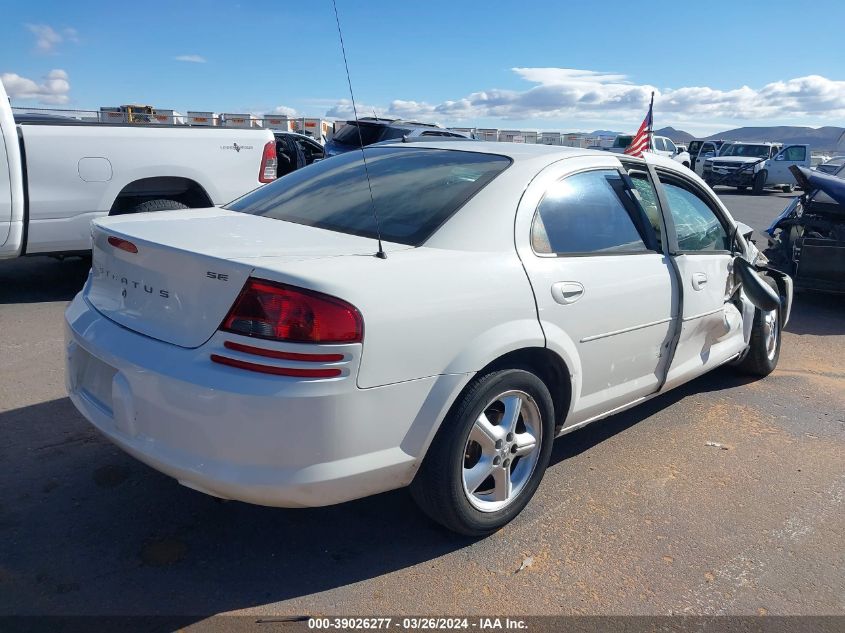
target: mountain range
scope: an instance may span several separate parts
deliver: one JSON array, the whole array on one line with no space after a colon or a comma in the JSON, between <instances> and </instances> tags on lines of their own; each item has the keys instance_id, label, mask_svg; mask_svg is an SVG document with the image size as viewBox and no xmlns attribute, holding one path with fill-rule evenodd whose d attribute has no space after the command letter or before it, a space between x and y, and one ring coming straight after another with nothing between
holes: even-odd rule
<instances>
[{"instance_id":1,"label":"mountain range","mask_svg":"<svg viewBox=\"0 0 845 633\"><path fill-rule=\"evenodd\" d=\"M773 126L771 127L742 127L724 131L703 138L707 140L720 139L738 141L774 141L786 144L809 144L814 151L845 151L845 127L826 126L818 128L791 126ZM666 127L653 132L657 135L666 136L678 143L687 143L693 139L698 138L687 132L670 127Z\"/></svg>"}]
</instances>

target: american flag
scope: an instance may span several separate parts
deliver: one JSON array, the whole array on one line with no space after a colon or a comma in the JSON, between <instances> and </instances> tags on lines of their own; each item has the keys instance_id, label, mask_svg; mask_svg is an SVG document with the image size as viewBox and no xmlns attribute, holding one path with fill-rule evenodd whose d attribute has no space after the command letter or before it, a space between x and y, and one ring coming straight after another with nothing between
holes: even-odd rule
<instances>
[{"instance_id":1,"label":"american flag","mask_svg":"<svg viewBox=\"0 0 845 633\"><path fill-rule=\"evenodd\" d=\"M650 145L649 140L652 132L653 114L653 93L652 98L647 114L638 131L627 148L623 153L637 157L641 157L644 151L648 150Z\"/></svg>"}]
</instances>

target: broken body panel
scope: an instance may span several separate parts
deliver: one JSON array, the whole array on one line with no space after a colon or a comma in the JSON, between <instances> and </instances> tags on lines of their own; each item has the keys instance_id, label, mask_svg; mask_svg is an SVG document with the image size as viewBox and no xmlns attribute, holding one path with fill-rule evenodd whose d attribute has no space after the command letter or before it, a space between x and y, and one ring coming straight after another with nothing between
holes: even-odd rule
<instances>
[{"instance_id":1,"label":"broken body panel","mask_svg":"<svg viewBox=\"0 0 845 633\"><path fill-rule=\"evenodd\" d=\"M766 231L770 245L765 254L773 266L791 275L794 279L796 288L801 289L845 293L845 182L842 178L794 166L791 171L804 191L802 196L796 197Z\"/></svg>"}]
</instances>

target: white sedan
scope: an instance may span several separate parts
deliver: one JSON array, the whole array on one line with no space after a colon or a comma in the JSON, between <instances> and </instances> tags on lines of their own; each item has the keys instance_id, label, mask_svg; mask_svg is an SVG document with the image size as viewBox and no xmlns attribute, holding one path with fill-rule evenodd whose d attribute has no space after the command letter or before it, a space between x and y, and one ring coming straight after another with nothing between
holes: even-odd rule
<instances>
[{"instance_id":1,"label":"white sedan","mask_svg":"<svg viewBox=\"0 0 845 633\"><path fill-rule=\"evenodd\" d=\"M84 288L67 309L67 380L71 400L92 424L130 454L192 488L222 498L285 507L328 505L409 485L414 498L428 515L453 530L476 536L494 531L515 517L529 501L543 477L555 437L642 402L728 362L762 377L774 369L792 297L790 277L762 270L756 250L716 196L699 178L673 160L650 155L644 160L604 152L523 144L446 141L374 146L366 150L369 185L359 150L303 168L222 208L117 216L94 221L93 268Z\"/></svg>"}]
</instances>

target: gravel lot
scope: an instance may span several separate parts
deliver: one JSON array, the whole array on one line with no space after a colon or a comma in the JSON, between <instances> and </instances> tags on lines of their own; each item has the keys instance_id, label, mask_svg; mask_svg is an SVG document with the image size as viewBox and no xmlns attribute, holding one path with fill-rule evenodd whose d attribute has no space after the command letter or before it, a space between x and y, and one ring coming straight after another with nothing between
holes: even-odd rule
<instances>
[{"instance_id":1,"label":"gravel lot","mask_svg":"<svg viewBox=\"0 0 845 633\"><path fill-rule=\"evenodd\" d=\"M62 356L62 311L87 275L86 263L29 257L0 265L0 614L186 614L197 618L234 610L254 614L748 614L845 614L845 304L841 297L801 294L784 337L779 369L758 383L722 369L642 406L557 440L550 469L533 502L518 520L492 537L477 541L455 537L425 520L402 490L322 510L283 510L220 502L188 489L131 459L92 431L65 396ZM723 195L736 217L758 229L765 228L790 196L772 193L763 196Z\"/></svg>"}]
</instances>

